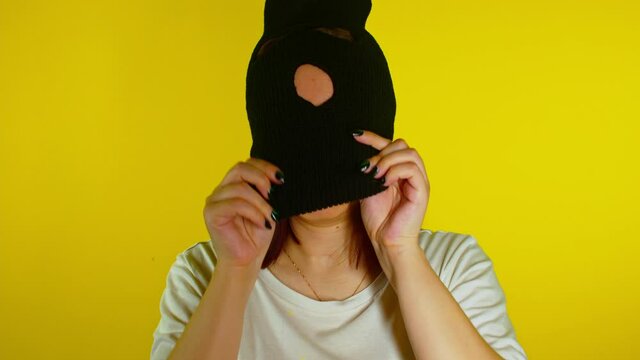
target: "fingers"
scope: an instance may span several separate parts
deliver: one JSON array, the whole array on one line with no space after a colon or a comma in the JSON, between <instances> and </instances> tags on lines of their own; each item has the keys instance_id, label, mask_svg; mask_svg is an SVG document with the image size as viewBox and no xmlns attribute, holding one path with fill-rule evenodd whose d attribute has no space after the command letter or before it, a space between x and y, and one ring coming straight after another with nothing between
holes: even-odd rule
<instances>
[{"instance_id":1,"label":"fingers","mask_svg":"<svg viewBox=\"0 0 640 360\"><path fill-rule=\"evenodd\" d=\"M371 164L365 173L375 173L374 178L379 179L386 176L387 171L395 164L398 164L406 162L412 162L418 167L419 171L422 176L424 181L428 183L428 179L423 162L418 152L413 148L405 148L403 149L394 151L382 156L379 154L369 159Z\"/></svg>"},{"instance_id":2,"label":"fingers","mask_svg":"<svg viewBox=\"0 0 640 360\"><path fill-rule=\"evenodd\" d=\"M253 190L247 182L236 182L219 187L214 194L210 201L215 202L238 198L242 199L255 207L257 211L263 215L264 218L260 222L264 227L264 219L268 219L272 218L272 213L273 209L269 203L265 199L261 197L259 193Z\"/></svg>"},{"instance_id":3,"label":"fingers","mask_svg":"<svg viewBox=\"0 0 640 360\"><path fill-rule=\"evenodd\" d=\"M367 159L370 165L363 172L367 174L373 171L376 171L375 167L378 163L384 156L393 152L408 148L408 146L403 139L397 139L390 143L377 154Z\"/></svg>"},{"instance_id":4,"label":"fingers","mask_svg":"<svg viewBox=\"0 0 640 360\"><path fill-rule=\"evenodd\" d=\"M278 214L274 215L274 210L268 201L273 181L276 184L283 184L284 179L279 168L265 160L254 158L250 158L245 162L238 162L229 170L219 185L207 199L207 204L212 203L219 203L224 206L241 206L245 208L240 210L235 209L231 210L232 213L240 211L245 215L253 214L246 219L255 223L256 221L258 226L268 228L272 222L270 219L276 220ZM244 202L237 202L238 198Z\"/></svg>"},{"instance_id":5,"label":"fingers","mask_svg":"<svg viewBox=\"0 0 640 360\"><path fill-rule=\"evenodd\" d=\"M429 188L429 183L425 166L421 157L416 149L409 147L405 140L400 137L392 142L387 139L369 131L364 131L361 136L353 136L356 141L375 147L374 148L382 150L379 153L365 160L370 164L360 170L366 174L372 174L374 179L383 179L386 187L398 180L397 171L406 171L407 166L404 164L413 164L421 175L424 187ZM414 181L409 181L410 186L420 186ZM395 170L392 174L390 170L401 165L404 165ZM402 173L409 176L412 174Z\"/></svg>"},{"instance_id":6,"label":"fingers","mask_svg":"<svg viewBox=\"0 0 640 360\"><path fill-rule=\"evenodd\" d=\"M273 225L270 230L265 224L265 222L269 217L264 215L264 211L259 209L261 208L255 205L255 202L249 201L242 197L226 197L222 198L218 198L208 199L207 205L215 203L219 206L211 206L211 218L216 219L235 219L244 218L255 224L259 228L272 231ZM249 188L249 189L255 196L259 197L256 192ZM216 214L217 211L220 214Z\"/></svg>"},{"instance_id":7,"label":"fingers","mask_svg":"<svg viewBox=\"0 0 640 360\"><path fill-rule=\"evenodd\" d=\"M239 162L231 168L219 185L222 186L237 182L246 182L254 186L257 191L266 199L268 199L271 188L271 183L282 184L283 182L279 180L276 175L279 169L273 165L263 160L259 160L251 158L245 162Z\"/></svg>"},{"instance_id":8,"label":"fingers","mask_svg":"<svg viewBox=\"0 0 640 360\"><path fill-rule=\"evenodd\" d=\"M359 130L363 133L360 135L356 135L356 132L353 133L354 139L359 142L369 145L379 150L385 148L391 141L373 132L366 130Z\"/></svg>"},{"instance_id":9,"label":"fingers","mask_svg":"<svg viewBox=\"0 0 640 360\"><path fill-rule=\"evenodd\" d=\"M424 181L424 177L419 174L420 170L414 162L405 162L392 166L384 175L384 180L383 185L388 186L400 180L406 180L402 185L402 190L408 200L415 203L419 202L421 194L425 194L429 191L427 183ZM406 186L407 183L410 186Z\"/></svg>"},{"instance_id":10,"label":"fingers","mask_svg":"<svg viewBox=\"0 0 640 360\"><path fill-rule=\"evenodd\" d=\"M265 160L258 158L253 158L253 157L246 160L246 162L250 164L263 171L269 178L272 181L279 184L284 184L284 175L278 167L271 163Z\"/></svg>"}]
</instances>

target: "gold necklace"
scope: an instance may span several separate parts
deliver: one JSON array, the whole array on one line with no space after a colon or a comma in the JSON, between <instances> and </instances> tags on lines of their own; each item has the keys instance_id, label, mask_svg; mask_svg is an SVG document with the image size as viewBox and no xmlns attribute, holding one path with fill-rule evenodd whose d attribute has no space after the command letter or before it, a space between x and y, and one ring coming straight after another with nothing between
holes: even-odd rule
<instances>
[{"instance_id":1,"label":"gold necklace","mask_svg":"<svg viewBox=\"0 0 640 360\"><path fill-rule=\"evenodd\" d=\"M317 297L318 301L322 301L318 294L317 293L312 287L309 282L295 263L291 258L290 256L283 247L282 249L285 253L296 269L308 285L315 295ZM355 295L356 292L366 277L367 274L366 271L362 279L356 288L351 296Z\"/></svg>"}]
</instances>

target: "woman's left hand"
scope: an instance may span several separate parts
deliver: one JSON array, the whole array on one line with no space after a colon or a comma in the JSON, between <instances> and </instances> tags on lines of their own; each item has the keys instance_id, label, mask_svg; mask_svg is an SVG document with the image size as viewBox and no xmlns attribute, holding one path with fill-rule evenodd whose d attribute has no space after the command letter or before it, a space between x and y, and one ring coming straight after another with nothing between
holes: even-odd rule
<instances>
[{"instance_id":1,"label":"woman's left hand","mask_svg":"<svg viewBox=\"0 0 640 360\"><path fill-rule=\"evenodd\" d=\"M430 187L424 164L419 154L414 148L410 148L404 140L400 138L393 141L382 137L372 132L363 130L363 135L353 137L359 142L373 147L381 151L376 155L367 159L371 163L362 176L371 176L377 166L378 172L373 177L377 179L384 179L387 189L373 196L360 200L360 206L362 219L379 261L387 276L391 279L393 262L397 260L403 253L420 250L418 239L428 202Z\"/></svg>"}]
</instances>

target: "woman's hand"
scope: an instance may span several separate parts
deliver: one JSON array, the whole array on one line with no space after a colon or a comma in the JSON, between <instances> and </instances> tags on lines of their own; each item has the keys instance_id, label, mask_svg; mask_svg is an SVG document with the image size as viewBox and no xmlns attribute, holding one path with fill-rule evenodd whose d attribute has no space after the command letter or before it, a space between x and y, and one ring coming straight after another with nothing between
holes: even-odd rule
<instances>
[{"instance_id":1,"label":"woman's hand","mask_svg":"<svg viewBox=\"0 0 640 360\"><path fill-rule=\"evenodd\" d=\"M364 130L362 135L353 137L360 143L369 145L381 151L376 155L368 159L370 163L363 176L371 176L377 166L378 171L373 177L377 179L381 179L388 188L384 191L373 196L360 200L360 206L362 219L379 261L388 278L392 279L392 264L404 253L420 250L418 242L418 237L425 214L429 198L430 186L422 159L414 148L410 148L403 139L397 139L393 142L374 133Z\"/></svg>"},{"instance_id":2,"label":"woman's hand","mask_svg":"<svg viewBox=\"0 0 640 360\"><path fill-rule=\"evenodd\" d=\"M218 261L218 265L223 264L234 267L249 268L253 270L259 270L272 240L275 224L271 214L273 209L267 201L271 187L271 181L278 185L283 183L275 176L279 168L264 160L250 157L246 162L238 162L229 170L221 182L207 198L203 213L208 231L211 237Z\"/></svg>"}]
</instances>

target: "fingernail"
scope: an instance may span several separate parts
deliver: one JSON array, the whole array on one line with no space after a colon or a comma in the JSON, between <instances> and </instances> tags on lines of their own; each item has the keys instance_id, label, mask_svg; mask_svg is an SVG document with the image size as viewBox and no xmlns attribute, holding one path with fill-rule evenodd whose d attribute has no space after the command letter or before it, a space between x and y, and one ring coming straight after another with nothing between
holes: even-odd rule
<instances>
[{"instance_id":1,"label":"fingernail","mask_svg":"<svg viewBox=\"0 0 640 360\"><path fill-rule=\"evenodd\" d=\"M383 177L379 179L378 179L381 183L382 184L384 185L386 180L386 179L387 178Z\"/></svg>"},{"instance_id":2,"label":"fingernail","mask_svg":"<svg viewBox=\"0 0 640 360\"><path fill-rule=\"evenodd\" d=\"M272 191L274 187L273 188L273 184L272 183L268 191L268 199L270 199L270 196Z\"/></svg>"},{"instance_id":3,"label":"fingernail","mask_svg":"<svg viewBox=\"0 0 640 360\"><path fill-rule=\"evenodd\" d=\"M276 173L276 178L280 181L282 182L280 183L284 183L284 175L279 169Z\"/></svg>"},{"instance_id":4,"label":"fingernail","mask_svg":"<svg viewBox=\"0 0 640 360\"><path fill-rule=\"evenodd\" d=\"M358 130L354 130L352 133L353 136L361 136L363 134L363 130L357 129Z\"/></svg>"},{"instance_id":5,"label":"fingernail","mask_svg":"<svg viewBox=\"0 0 640 360\"><path fill-rule=\"evenodd\" d=\"M270 230L272 229L272 226L270 222L265 218L265 227Z\"/></svg>"},{"instance_id":6,"label":"fingernail","mask_svg":"<svg viewBox=\"0 0 640 360\"><path fill-rule=\"evenodd\" d=\"M274 209L273 208L271 215L272 219L277 222L279 218L279 216L278 212Z\"/></svg>"},{"instance_id":7,"label":"fingernail","mask_svg":"<svg viewBox=\"0 0 640 360\"><path fill-rule=\"evenodd\" d=\"M376 166L375 166L373 171L372 172L372 177L374 177L378 174L379 170L380 169Z\"/></svg>"},{"instance_id":8,"label":"fingernail","mask_svg":"<svg viewBox=\"0 0 640 360\"><path fill-rule=\"evenodd\" d=\"M370 162L366 159L362 161L359 167L361 172L365 172L369 166L370 164Z\"/></svg>"}]
</instances>

